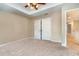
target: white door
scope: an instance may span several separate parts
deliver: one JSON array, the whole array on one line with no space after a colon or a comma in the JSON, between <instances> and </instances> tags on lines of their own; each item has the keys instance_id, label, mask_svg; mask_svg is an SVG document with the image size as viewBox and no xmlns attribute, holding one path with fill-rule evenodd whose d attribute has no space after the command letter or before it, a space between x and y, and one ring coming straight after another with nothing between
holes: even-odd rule
<instances>
[{"instance_id":1,"label":"white door","mask_svg":"<svg viewBox=\"0 0 79 59\"><path fill-rule=\"evenodd\" d=\"M42 39L45 40L50 40L51 38L51 19L50 18L46 18L42 20Z\"/></svg>"},{"instance_id":2,"label":"white door","mask_svg":"<svg viewBox=\"0 0 79 59\"><path fill-rule=\"evenodd\" d=\"M49 18L45 18L43 19L42 20L42 25L41 23L41 19L39 20L35 20L34 23L34 38L37 39L41 39L41 30L40 32L41 28L41 24L42 26L42 40L50 40L51 38L51 20Z\"/></svg>"},{"instance_id":3,"label":"white door","mask_svg":"<svg viewBox=\"0 0 79 59\"><path fill-rule=\"evenodd\" d=\"M34 20L34 39L40 39L40 20Z\"/></svg>"}]
</instances>

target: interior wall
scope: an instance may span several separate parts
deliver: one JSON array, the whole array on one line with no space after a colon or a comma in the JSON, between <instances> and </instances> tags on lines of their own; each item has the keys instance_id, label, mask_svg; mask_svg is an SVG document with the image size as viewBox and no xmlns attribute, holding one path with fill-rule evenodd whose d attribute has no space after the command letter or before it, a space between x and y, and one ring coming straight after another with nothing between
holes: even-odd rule
<instances>
[{"instance_id":1,"label":"interior wall","mask_svg":"<svg viewBox=\"0 0 79 59\"><path fill-rule=\"evenodd\" d=\"M51 16L52 22L51 20L52 24L51 22L52 28L52 41L59 42L61 42L61 27L62 29L61 22L61 10L62 12L61 8L59 8L53 12Z\"/></svg>"},{"instance_id":2,"label":"interior wall","mask_svg":"<svg viewBox=\"0 0 79 59\"><path fill-rule=\"evenodd\" d=\"M78 31L79 33L79 20L75 20L73 21L74 23L73 28L74 30L72 31Z\"/></svg>"},{"instance_id":3,"label":"interior wall","mask_svg":"<svg viewBox=\"0 0 79 59\"><path fill-rule=\"evenodd\" d=\"M21 15L15 14L16 13L2 12L1 10L0 15L0 43L8 42L11 41L19 39L31 37L32 35L31 29L32 27L31 28L32 23L28 18Z\"/></svg>"},{"instance_id":4,"label":"interior wall","mask_svg":"<svg viewBox=\"0 0 79 59\"><path fill-rule=\"evenodd\" d=\"M75 42L79 43L79 20L74 20L73 23L74 23L73 26L73 31L72 35L74 36L75 40Z\"/></svg>"}]
</instances>

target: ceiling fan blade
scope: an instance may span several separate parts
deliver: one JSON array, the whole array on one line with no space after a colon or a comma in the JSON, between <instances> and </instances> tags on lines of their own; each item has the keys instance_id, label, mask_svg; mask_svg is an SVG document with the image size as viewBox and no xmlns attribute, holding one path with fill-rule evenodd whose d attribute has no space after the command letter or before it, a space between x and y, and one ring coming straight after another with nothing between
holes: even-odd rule
<instances>
[{"instance_id":1,"label":"ceiling fan blade","mask_svg":"<svg viewBox=\"0 0 79 59\"><path fill-rule=\"evenodd\" d=\"M27 5L24 6L25 8L29 6Z\"/></svg>"},{"instance_id":2,"label":"ceiling fan blade","mask_svg":"<svg viewBox=\"0 0 79 59\"><path fill-rule=\"evenodd\" d=\"M47 3L39 3L37 4L45 5Z\"/></svg>"},{"instance_id":3,"label":"ceiling fan blade","mask_svg":"<svg viewBox=\"0 0 79 59\"><path fill-rule=\"evenodd\" d=\"M38 10L38 5L45 5L46 3L29 3L29 5L28 4L24 6L26 9L27 7L32 7L33 9ZM30 5L30 6L29 6Z\"/></svg>"}]
</instances>

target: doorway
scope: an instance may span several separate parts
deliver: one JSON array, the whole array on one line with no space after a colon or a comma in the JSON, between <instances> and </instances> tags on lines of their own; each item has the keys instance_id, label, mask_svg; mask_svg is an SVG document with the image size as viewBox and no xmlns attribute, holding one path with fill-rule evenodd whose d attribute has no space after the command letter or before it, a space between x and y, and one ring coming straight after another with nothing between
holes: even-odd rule
<instances>
[{"instance_id":1,"label":"doorway","mask_svg":"<svg viewBox=\"0 0 79 59\"><path fill-rule=\"evenodd\" d=\"M70 45L70 47L75 45L76 47L78 45L79 47L79 9L75 9L71 10L68 10L66 13L66 30L67 28L66 34L66 38L67 46L69 47Z\"/></svg>"}]
</instances>

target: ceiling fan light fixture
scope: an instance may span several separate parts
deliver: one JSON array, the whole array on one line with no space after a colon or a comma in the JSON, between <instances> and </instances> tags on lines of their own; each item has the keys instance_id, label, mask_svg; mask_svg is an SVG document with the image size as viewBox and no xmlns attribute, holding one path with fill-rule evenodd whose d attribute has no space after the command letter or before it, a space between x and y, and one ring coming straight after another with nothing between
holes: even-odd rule
<instances>
[{"instance_id":1,"label":"ceiling fan light fixture","mask_svg":"<svg viewBox=\"0 0 79 59\"><path fill-rule=\"evenodd\" d=\"M34 7L29 7L32 9L34 9Z\"/></svg>"},{"instance_id":2,"label":"ceiling fan light fixture","mask_svg":"<svg viewBox=\"0 0 79 59\"><path fill-rule=\"evenodd\" d=\"M25 5L25 9L26 7L30 7L32 9L38 10L40 4L41 5L45 5L45 3L27 3L29 4Z\"/></svg>"},{"instance_id":3,"label":"ceiling fan light fixture","mask_svg":"<svg viewBox=\"0 0 79 59\"><path fill-rule=\"evenodd\" d=\"M37 5L37 3L33 3L33 5Z\"/></svg>"}]
</instances>

